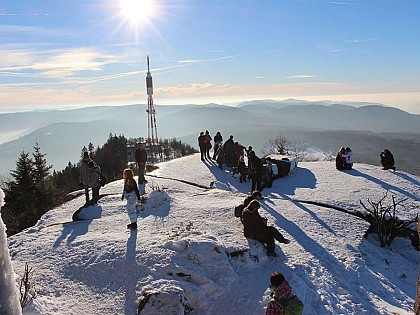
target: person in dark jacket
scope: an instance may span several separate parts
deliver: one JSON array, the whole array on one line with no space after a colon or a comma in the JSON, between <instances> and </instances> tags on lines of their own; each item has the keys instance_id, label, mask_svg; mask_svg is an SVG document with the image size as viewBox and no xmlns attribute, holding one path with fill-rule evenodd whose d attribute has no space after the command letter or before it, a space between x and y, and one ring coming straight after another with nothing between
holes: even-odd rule
<instances>
[{"instance_id":1,"label":"person in dark jacket","mask_svg":"<svg viewBox=\"0 0 420 315\"><path fill-rule=\"evenodd\" d=\"M206 156L206 150L205 135L203 131L201 131L199 136L198 139L198 144L200 151L201 156L201 160L204 161Z\"/></svg>"},{"instance_id":2,"label":"person in dark jacket","mask_svg":"<svg viewBox=\"0 0 420 315\"><path fill-rule=\"evenodd\" d=\"M395 172L395 163L393 155L388 149L384 149L384 151L380 153L381 163L383 167L383 170L393 169Z\"/></svg>"},{"instance_id":3,"label":"person in dark jacket","mask_svg":"<svg viewBox=\"0 0 420 315\"><path fill-rule=\"evenodd\" d=\"M89 167L88 165L90 161L94 161L89 157L89 154L86 150L83 154L83 157L81 161L80 160L79 179L80 187L84 188L85 194L86 204L88 204L90 200L89 189L89 183L88 185L89 177Z\"/></svg>"},{"instance_id":4,"label":"person in dark jacket","mask_svg":"<svg viewBox=\"0 0 420 315\"><path fill-rule=\"evenodd\" d=\"M234 144L233 135L231 135L228 140L224 143L225 157L226 163L228 167L232 167L234 164Z\"/></svg>"},{"instance_id":5,"label":"person in dark jacket","mask_svg":"<svg viewBox=\"0 0 420 315\"><path fill-rule=\"evenodd\" d=\"M223 169L223 165L225 162L225 154L224 147L221 143L218 147L218 150L216 156L216 161L220 169Z\"/></svg>"},{"instance_id":6,"label":"person in dark jacket","mask_svg":"<svg viewBox=\"0 0 420 315\"><path fill-rule=\"evenodd\" d=\"M346 160L343 156L345 153L345 149L343 146L338 152L336 158L336 169L339 170L345 170L346 168Z\"/></svg>"},{"instance_id":7,"label":"person in dark jacket","mask_svg":"<svg viewBox=\"0 0 420 315\"><path fill-rule=\"evenodd\" d=\"M206 130L205 135L205 157L208 159L210 159L210 155L209 152L212 147L211 140L212 142L212 137L210 135L208 130Z\"/></svg>"},{"instance_id":8,"label":"person in dark jacket","mask_svg":"<svg viewBox=\"0 0 420 315\"><path fill-rule=\"evenodd\" d=\"M250 194L252 195L247 196L244 201L243 203L244 207L248 207L251 202L251 201L255 200L259 201L262 197L261 192L257 190L254 191Z\"/></svg>"},{"instance_id":9,"label":"person in dark jacket","mask_svg":"<svg viewBox=\"0 0 420 315\"><path fill-rule=\"evenodd\" d=\"M248 181L247 180L248 170L246 166L245 161L243 156L240 156L238 164L238 171L240 175L239 179L240 181L240 183Z\"/></svg>"},{"instance_id":10,"label":"person in dark jacket","mask_svg":"<svg viewBox=\"0 0 420 315\"><path fill-rule=\"evenodd\" d=\"M138 143L137 146L135 153L135 156L138 168L138 179L139 183L143 183L145 180L145 170L147 159L147 153L142 143Z\"/></svg>"},{"instance_id":11,"label":"person in dark jacket","mask_svg":"<svg viewBox=\"0 0 420 315\"><path fill-rule=\"evenodd\" d=\"M276 257L277 255L275 251L275 240L287 244L291 242L284 237L276 228L271 226L267 226L267 219L260 216L258 209L260 208L260 204L257 200L253 200L243 211L242 216L242 220L244 227L244 236L258 241L264 244L267 244L267 255Z\"/></svg>"},{"instance_id":12,"label":"person in dark jacket","mask_svg":"<svg viewBox=\"0 0 420 315\"><path fill-rule=\"evenodd\" d=\"M254 151L251 151L250 153L248 166L249 170L249 176L251 180L251 191L257 190L260 191L262 190L262 181L264 170L263 163L261 159L256 156Z\"/></svg>"},{"instance_id":13,"label":"person in dark jacket","mask_svg":"<svg viewBox=\"0 0 420 315\"><path fill-rule=\"evenodd\" d=\"M137 183L134 178L134 173L130 168L126 168L123 173L124 182L124 186L122 195L121 200L124 200L124 197L127 201L126 208L130 220L130 224L127 225L127 228L131 230L137 230L137 217L136 204L140 202L140 195Z\"/></svg>"},{"instance_id":14,"label":"person in dark jacket","mask_svg":"<svg viewBox=\"0 0 420 315\"><path fill-rule=\"evenodd\" d=\"M266 186L267 188L271 188L272 187L273 177L274 176L273 171L273 159L272 161L271 157L267 157L266 160L267 165L266 168Z\"/></svg>"},{"instance_id":15,"label":"person in dark jacket","mask_svg":"<svg viewBox=\"0 0 420 315\"><path fill-rule=\"evenodd\" d=\"M213 154L213 159L215 160L217 155L217 151L220 145L222 145L223 139L223 138L219 130L214 137L213 139L214 143Z\"/></svg>"}]
</instances>

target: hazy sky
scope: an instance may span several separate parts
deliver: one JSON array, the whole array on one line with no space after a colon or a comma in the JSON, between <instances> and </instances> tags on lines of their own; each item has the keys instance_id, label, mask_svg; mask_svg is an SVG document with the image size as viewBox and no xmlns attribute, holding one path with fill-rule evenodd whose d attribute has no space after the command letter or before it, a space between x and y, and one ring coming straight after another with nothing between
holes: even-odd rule
<instances>
[{"instance_id":1,"label":"hazy sky","mask_svg":"<svg viewBox=\"0 0 420 315\"><path fill-rule=\"evenodd\" d=\"M44 108L75 107L79 106L147 103L145 77L147 69L146 58L149 54L154 84L154 101L156 105L196 103L231 103L245 100L298 98L309 100L337 100L378 102L420 114L420 0L325 1L319 0L154 0L148 8L126 8L128 0L15 0L0 2L0 112Z\"/></svg>"}]
</instances>

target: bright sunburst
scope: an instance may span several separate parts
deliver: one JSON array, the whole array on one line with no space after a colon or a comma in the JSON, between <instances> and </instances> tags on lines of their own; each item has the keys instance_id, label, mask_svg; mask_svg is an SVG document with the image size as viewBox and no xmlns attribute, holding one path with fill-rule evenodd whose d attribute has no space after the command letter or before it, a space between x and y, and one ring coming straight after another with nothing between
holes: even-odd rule
<instances>
[{"instance_id":1,"label":"bright sunburst","mask_svg":"<svg viewBox=\"0 0 420 315\"><path fill-rule=\"evenodd\" d=\"M120 4L121 14L131 23L135 24L139 24L144 22L150 18L153 14L154 7L153 0L120 0Z\"/></svg>"}]
</instances>

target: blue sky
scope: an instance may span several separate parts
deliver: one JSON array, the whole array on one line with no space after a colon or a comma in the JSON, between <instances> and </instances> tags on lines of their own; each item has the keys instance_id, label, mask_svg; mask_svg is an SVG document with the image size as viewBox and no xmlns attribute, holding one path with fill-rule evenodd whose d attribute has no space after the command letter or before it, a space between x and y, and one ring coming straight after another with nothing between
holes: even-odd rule
<instances>
[{"instance_id":1,"label":"blue sky","mask_svg":"<svg viewBox=\"0 0 420 315\"><path fill-rule=\"evenodd\" d=\"M397 0L348 1L298 0L183 0L151 1L152 11L145 17L130 17L122 11L122 0L38 0L0 1L0 112L34 109L147 103L145 77L147 69L146 58L149 54L154 84L154 101L156 105L179 104L231 103L257 99L277 99L296 98L310 100L356 101L377 102L400 108L420 115L420 1Z\"/></svg>"}]
</instances>

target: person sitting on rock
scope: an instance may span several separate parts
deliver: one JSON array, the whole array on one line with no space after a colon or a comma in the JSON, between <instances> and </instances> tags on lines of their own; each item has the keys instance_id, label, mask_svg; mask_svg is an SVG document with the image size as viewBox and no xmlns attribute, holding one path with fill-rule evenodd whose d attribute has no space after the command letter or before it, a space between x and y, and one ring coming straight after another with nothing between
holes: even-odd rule
<instances>
[{"instance_id":1,"label":"person sitting on rock","mask_svg":"<svg viewBox=\"0 0 420 315\"><path fill-rule=\"evenodd\" d=\"M287 244L291 242L284 237L275 227L271 226L267 226L267 219L260 216L258 209L260 208L260 204L258 200L252 200L248 206L243 210L242 216L242 220L244 227L244 237L249 238L259 241L260 243L267 244L267 255L270 256L277 257L278 256L275 251L275 240Z\"/></svg>"}]
</instances>

